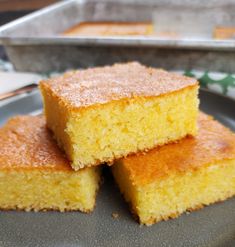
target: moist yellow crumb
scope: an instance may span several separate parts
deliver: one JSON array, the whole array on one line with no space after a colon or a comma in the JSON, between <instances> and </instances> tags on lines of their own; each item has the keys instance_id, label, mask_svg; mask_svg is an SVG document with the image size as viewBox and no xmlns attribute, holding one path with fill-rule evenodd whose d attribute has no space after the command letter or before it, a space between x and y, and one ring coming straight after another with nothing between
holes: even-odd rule
<instances>
[{"instance_id":1,"label":"moist yellow crumb","mask_svg":"<svg viewBox=\"0 0 235 247\"><path fill-rule=\"evenodd\" d=\"M35 117L31 116L19 116L9 120L5 126L0 129L0 209L15 209L28 211L32 210L36 211L55 210L64 211L79 210L85 212L89 212L93 210L95 205L96 194L99 186L100 176L100 167L86 168L76 172L71 168L70 163L65 157L64 153L59 149L50 132L46 127L44 117L40 116Z\"/></svg>"},{"instance_id":2,"label":"moist yellow crumb","mask_svg":"<svg viewBox=\"0 0 235 247\"><path fill-rule=\"evenodd\" d=\"M65 151L75 170L101 164L105 162L112 163L115 159L120 158L139 151L149 150L156 146L179 140L187 135L195 135L197 131L196 121L198 113L198 82L194 79L168 72L164 70L146 67L136 62L129 63L69 72L59 77L40 82L40 86L43 97L47 125L52 131L58 143Z\"/></svg>"},{"instance_id":3,"label":"moist yellow crumb","mask_svg":"<svg viewBox=\"0 0 235 247\"><path fill-rule=\"evenodd\" d=\"M131 204L131 209L134 214L137 215L141 224L150 225L159 221L177 217L187 211L192 211L213 203L224 200L235 195L235 134L221 124L205 114L201 113L198 120L199 128L198 136L192 137L187 137L177 142L153 149L146 154L140 153L118 160L111 168L116 181L127 202Z\"/></svg>"}]
</instances>

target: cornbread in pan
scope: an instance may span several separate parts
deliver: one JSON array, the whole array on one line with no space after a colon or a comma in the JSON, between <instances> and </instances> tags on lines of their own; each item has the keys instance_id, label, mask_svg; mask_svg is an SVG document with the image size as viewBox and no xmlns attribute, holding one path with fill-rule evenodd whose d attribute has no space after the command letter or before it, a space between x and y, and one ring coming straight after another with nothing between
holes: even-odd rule
<instances>
[{"instance_id":1,"label":"cornbread in pan","mask_svg":"<svg viewBox=\"0 0 235 247\"><path fill-rule=\"evenodd\" d=\"M88 212L92 211L95 205L95 201L96 193L99 187L100 175L99 167L88 168L75 172L71 167L68 161L64 158L64 154L60 151L48 130L46 129L44 118L40 116L36 117L28 116L13 117L4 127L0 129L0 209L16 209L29 211L32 210L36 211L43 210L57 210L61 211L74 210L79 210L84 212Z\"/></svg>"},{"instance_id":2,"label":"cornbread in pan","mask_svg":"<svg viewBox=\"0 0 235 247\"><path fill-rule=\"evenodd\" d=\"M235 37L235 27L216 27L214 30L214 38L217 39L234 39Z\"/></svg>"},{"instance_id":3,"label":"cornbread in pan","mask_svg":"<svg viewBox=\"0 0 235 247\"><path fill-rule=\"evenodd\" d=\"M153 27L152 23L146 22L82 22L67 30L63 33L63 35L70 36L122 36L131 35L129 36L136 35L151 35L155 32L153 32Z\"/></svg>"},{"instance_id":4,"label":"cornbread in pan","mask_svg":"<svg viewBox=\"0 0 235 247\"><path fill-rule=\"evenodd\" d=\"M171 144L156 148L145 154L132 155L116 162L112 167L112 171L116 181L127 202L130 203L133 213L138 216L140 223L150 225L159 221L177 217L187 210L191 211L201 208L206 205L227 199L235 194L235 134L208 116L201 114L199 118L199 134L195 137L187 137L181 140L177 143Z\"/></svg>"},{"instance_id":5,"label":"cornbread in pan","mask_svg":"<svg viewBox=\"0 0 235 247\"><path fill-rule=\"evenodd\" d=\"M195 135L197 131L198 99L198 83L195 79L167 72L161 69L148 68L136 62L116 65L69 72L60 77L42 81L40 86L44 101L44 107L48 126L53 132L59 144L66 152L68 157L72 162L72 167L76 170L89 166L97 165L103 162L111 162L115 159L123 157L131 153L150 149L156 146L180 139L187 135Z\"/></svg>"}]
</instances>

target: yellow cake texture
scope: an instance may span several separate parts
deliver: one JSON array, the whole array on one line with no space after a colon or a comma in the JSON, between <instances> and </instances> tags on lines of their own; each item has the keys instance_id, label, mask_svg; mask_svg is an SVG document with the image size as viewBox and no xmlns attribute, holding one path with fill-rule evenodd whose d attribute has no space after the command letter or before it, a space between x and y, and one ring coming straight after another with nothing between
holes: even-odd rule
<instances>
[{"instance_id":1,"label":"yellow cake texture","mask_svg":"<svg viewBox=\"0 0 235 247\"><path fill-rule=\"evenodd\" d=\"M72 167L76 170L84 167L98 165L104 162L112 163L114 159L123 157L131 153L150 149L156 146L181 139L187 135L195 135L197 131L198 99L198 82L194 79L168 72L161 69L148 68L136 62L129 63L70 72L59 77L46 80L40 83L40 87L44 100L44 106L47 125L53 132L58 143L65 151L68 157L72 162Z\"/></svg>"},{"instance_id":2,"label":"yellow cake texture","mask_svg":"<svg viewBox=\"0 0 235 247\"><path fill-rule=\"evenodd\" d=\"M70 36L128 36L145 35L143 36L149 35L153 35L154 31L153 28L153 24L149 22L82 22L78 24L67 30L63 33L63 35Z\"/></svg>"},{"instance_id":3,"label":"yellow cake texture","mask_svg":"<svg viewBox=\"0 0 235 247\"><path fill-rule=\"evenodd\" d=\"M79 210L84 212L88 212L92 211L95 205L96 194L99 186L100 176L99 167L86 168L76 172L71 167L68 160L64 156L51 136L51 133L45 128L45 119L41 116L34 117L32 116L19 116L9 120L5 126L0 129L0 209L10 210L13 209L30 211L31 210L37 211L42 210L57 210L62 211Z\"/></svg>"},{"instance_id":4,"label":"yellow cake texture","mask_svg":"<svg viewBox=\"0 0 235 247\"><path fill-rule=\"evenodd\" d=\"M141 224L150 225L159 221L177 217L184 212L198 209L210 204L227 199L235 194L235 134L207 115L200 114L199 119L199 134L195 137L186 137L178 142L159 147L152 150L147 153L141 153L118 160L112 167L112 171L116 181L127 202L131 205L132 212L137 216Z\"/></svg>"}]
</instances>

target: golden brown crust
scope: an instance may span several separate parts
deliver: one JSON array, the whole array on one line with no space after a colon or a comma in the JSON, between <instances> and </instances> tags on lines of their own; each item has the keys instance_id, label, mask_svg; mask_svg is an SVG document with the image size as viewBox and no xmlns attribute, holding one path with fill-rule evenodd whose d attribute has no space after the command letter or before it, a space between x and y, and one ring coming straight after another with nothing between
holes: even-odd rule
<instances>
[{"instance_id":1,"label":"golden brown crust","mask_svg":"<svg viewBox=\"0 0 235 247\"><path fill-rule=\"evenodd\" d=\"M187 137L177 142L159 147L149 151L147 154L141 152L137 154L128 156L128 157L121 160L126 169L130 173L130 178L135 185L142 185L150 183L155 180L163 178L173 173L181 173L190 170L195 170L210 163L216 163L217 161L233 159L235 158L235 134L218 122L201 113L199 117L199 134L195 137Z\"/></svg>"},{"instance_id":2,"label":"golden brown crust","mask_svg":"<svg viewBox=\"0 0 235 247\"><path fill-rule=\"evenodd\" d=\"M97 68L92 68L84 70L69 72L59 77L43 81L39 84L41 89L49 92L67 107L75 109L78 108L85 107L97 104L104 104L115 100L132 99L138 97L153 97L171 93L193 86L197 86L198 82L195 79L171 73L161 69L157 69L146 67L136 62L130 62L132 63L120 64L116 64L112 66L108 66Z\"/></svg>"},{"instance_id":3,"label":"golden brown crust","mask_svg":"<svg viewBox=\"0 0 235 247\"><path fill-rule=\"evenodd\" d=\"M65 31L63 34L67 36L110 36L115 35L113 36L126 35L148 35L152 34L153 28L152 23L148 22L82 22Z\"/></svg>"},{"instance_id":4,"label":"golden brown crust","mask_svg":"<svg viewBox=\"0 0 235 247\"><path fill-rule=\"evenodd\" d=\"M10 119L4 127L0 129L0 169L15 169L13 170L22 169L41 169L54 170L73 171L68 161L65 157L63 152L58 148L56 143L51 136L51 134L45 125L45 121L44 117L40 116L35 117L31 116L21 116Z\"/></svg>"}]
</instances>

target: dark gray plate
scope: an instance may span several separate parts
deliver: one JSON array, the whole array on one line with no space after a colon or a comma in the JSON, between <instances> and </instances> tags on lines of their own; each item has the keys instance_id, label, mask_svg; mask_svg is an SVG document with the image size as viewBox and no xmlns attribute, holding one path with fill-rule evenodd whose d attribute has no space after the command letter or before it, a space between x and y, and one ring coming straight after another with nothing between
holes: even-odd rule
<instances>
[{"instance_id":1,"label":"dark gray plate","mask_svg":"<svg viewBox=\"0 0 235 247\"><path fill-rule=\"evenodd\" d=\"M105 180L97 199L97 206L95 210L92 214L88 215L77 212L69 212L65 213L51 212L30 213L9 211L10 212L0 212L0 247L10 246L24 247L27 246L67 246L141 246L217 246L235 246L235 198L207 207L202 210L194 212L190 214L185 214L177 219L159 223L151 227L144 226L140 227L132 218L124 201L120 195L107 169L105 172ZM200 92L201 104L201 109L214 116L219 120L235 131L235 102L225 97L214 94L204 90ZM0 107L0 124L3 124L10 115L30 113L40 110L42 106L39 94L35 93L12 102L4 106ZM118 219L112 219L111 214L116 211L120 216Z\"/></svg>"}]
</instances>

